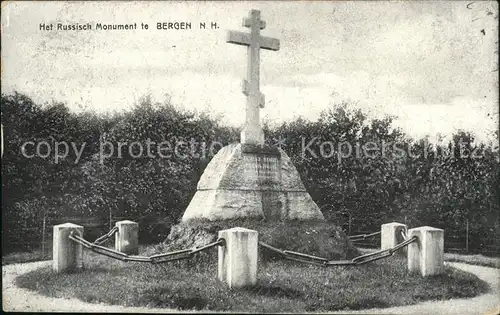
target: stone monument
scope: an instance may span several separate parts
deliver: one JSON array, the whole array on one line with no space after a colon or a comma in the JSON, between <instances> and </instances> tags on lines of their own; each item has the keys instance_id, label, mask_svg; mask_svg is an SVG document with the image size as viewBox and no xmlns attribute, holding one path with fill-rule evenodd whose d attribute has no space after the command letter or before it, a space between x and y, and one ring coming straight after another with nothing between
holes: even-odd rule
<instances>
[{"instance_id":1,"label":"stone monument","mask_svg":"<svg viewBox=\"0 0 500 315\"><path fill-rule=\"evenodd\" d=\"M260 11L252 10L249 17L243 20L243 26L250 28L250 33L229 31L227 42L247 46L248 56L247 79L242 81L242 92L246 95L245 122L242 130L240 143L228 145L220 150L213 158L206 168L197 185L197 191L182 217L182 221L199 218L212 221L242 218L255 218L284 221L289 220L313 220L324 221L323 215L305 188L296 169L285 152L278 148L269 147L264 144L264 135L260 120L260 108L264 107L265 99L260 90L260 49L278 51L280 44L279 39L261 36L260 31L267 25L260 18Z\"/></svg>"}]
</instances>

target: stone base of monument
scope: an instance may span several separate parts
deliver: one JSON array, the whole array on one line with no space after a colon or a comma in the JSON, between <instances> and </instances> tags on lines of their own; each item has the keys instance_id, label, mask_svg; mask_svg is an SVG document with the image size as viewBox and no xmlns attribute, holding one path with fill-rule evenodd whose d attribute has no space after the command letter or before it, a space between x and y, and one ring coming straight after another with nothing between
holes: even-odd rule
<instances>
[{"instance_id":1,"label":"stone base of monument","mask_svg":"<svg viewBox=\"0 0 500 315\"><path fill-rule=\"evenodd\" d=\"M278 248L301 252L330 259L350 259L360 254L341 229L330 223L322 221L302 221L294 220L281 222L252 219L232 219L219 221L199 220L192 220L173 226L169 235L163 243L156 246L155 251L148 254L187 248L200 247L217 240L219 231L236 227L240 227L258 231L258 240ZM208 259L213 262L217 262L217 248L212 250L197 254L189 264L194 261L192 265L195 268L200 265L199 262ZM264 249L259 247L259 260L263 262L280 258ZM203 264L207 266L213 266L213 264Z\"/></svg>"},{"instance_id":2,"label":"stone base of monument","mask_svg":"<svg viewBox=\"0 0 500 315\"><path fill-rule=\"evenodd\" d=\"M297 171L290 159L283 150L273 147L236 143L222 148L212 159L198 182L197 191L183 215L181 223L173 227L162 249L158 248L158 252L202 246L216 240L219 231L239 227L259 231L259 240L277 248L301 252L330 259L341 259L352 258L358 253L341 229L325 221L322 213L305 188ZM260 259L279 258L263 249L258 251ZM200 253L201 259L205 256L216 255L215 249L211 254Z\"/></svg>"},{"instance_id":3,"label":"stone base of monument","mask_svg":"<svg viewBox=\"0 0 500 315\"><path fill-rule=\"evenodd\" d=\"M239 218L251 218L271 220L324 220L322 213L305 188L296 169L287 155L282 149L244 144L230 144L222 149L211 160L200 179L197 186L197 190L182 218L182 222L194 219L223 220Z\"/></svg>"}]
</instances>

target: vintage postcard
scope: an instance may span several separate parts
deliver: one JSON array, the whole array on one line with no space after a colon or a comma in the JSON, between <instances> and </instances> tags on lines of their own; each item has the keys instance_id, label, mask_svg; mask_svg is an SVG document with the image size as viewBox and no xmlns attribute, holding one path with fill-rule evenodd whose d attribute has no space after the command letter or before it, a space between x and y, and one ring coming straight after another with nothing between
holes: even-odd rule
<instances>
[{"instance_id":1,"label":"vintage postcard","mask_svg":"<svg viewBox=\"0 0 500 315\"><path fill-rule=\"evenodd\" d=\"M57 1L5 1L1 7L2 244L2 307L5 312L56 312L176 313L181 312L255 313L488 314L500 313L500 195L498 36L498 1Z\"/></svg>"}]
</instances>

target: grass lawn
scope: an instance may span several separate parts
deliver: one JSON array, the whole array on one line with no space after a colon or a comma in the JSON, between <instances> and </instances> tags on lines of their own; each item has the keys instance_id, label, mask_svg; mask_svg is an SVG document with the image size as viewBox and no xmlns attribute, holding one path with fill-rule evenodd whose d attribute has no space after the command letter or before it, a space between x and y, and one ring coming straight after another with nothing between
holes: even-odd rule
<instances>
[{"instance_id":1,"label":"grass lawn","mask_svg":"<svg viewBox=\"0 0 500 315\"><path fill-rule=\"evenodd\" d=\"M2 265L5 265L17 263L22 263L36 261L47 260L51 260L52 258L52 253L45 253L45 255L43 255L41 250L34 250L36 251L28 252L16 252L7 254L2 256Z\"/></svg>"},{"instance_id":2,"label":"grass lawn","mask_svg":"<svg viewBox=\"0 0 500 315\"><path fill-rule=\"evenodd\" d=\"M487 291L489 286L473 275L448 267L443 275L425 278L407 272L406 258L395 256L359 267L324 267L305 265L296 262L278 261L259 264L258 283L255 287L238 290L231 290L217 280L217 270L216 255L211 255L211 260L200 265L192 261L154 265L146 263L126 263L85 252L85 270L76 273L64 274L54 274L50 267L39 269L18 277L16 281L18 286L38 291L45 295L56 297L73 297L88 302L98 303L102 302L117 305L206 310L252 312L294 312L346 310L414 304L426 300L437 300L464 297L472 297Z\"/></svg>"},{"instance_id":3,"label":"grass lawn","mask_svg":"<svg viewBox=\"0 0 500 315\"><path fill-rule=\"evenodd\" d=\"M444 257L445 261L466 263L476 265L485 266L489 267L500 268L500 257L490 257L479 254L473 254L469 255L450 253L445 253Z\"/></svg>"},{"instance_id":4,"label":"grass lawn","mask_svg":"<svg viewBox=\"0 0 500 315\"><path fill-rule=\"evenodd\" d=\"M485 256L481 254L466 254L448 253L444 253L444 260L451 262L458 262L470 264L495 268L500 268L500 257L493 257ZM358 248L362 254L373 252L377 250L377 249L362 248Z\"/></svg>"}]
</instances>

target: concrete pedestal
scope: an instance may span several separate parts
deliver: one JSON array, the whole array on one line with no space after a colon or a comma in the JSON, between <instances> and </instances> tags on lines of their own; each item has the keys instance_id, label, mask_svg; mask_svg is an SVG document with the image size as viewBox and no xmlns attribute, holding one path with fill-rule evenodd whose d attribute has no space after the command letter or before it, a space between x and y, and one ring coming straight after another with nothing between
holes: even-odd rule
<instances>
[{"instance_id":1,"label":"concrete pedestal","mask_svg":"<svg viewBox=\"0 0 500 315\"><path fill-rule=\"evenodd\" d=\"M401 232L402 231L406 232L407 228L405 224L394 222L381 225L381 250L392 248L400 243L404 241L403 235L402 237ZM406 248L402 248L395 253L402 255L408 254Z\"/></svg>"},{"instance_id":2,"label":"concrete pedestal","mask_svg":"<svg viewBox=\"0 0 500 315\"><path fill-rule=\"evenodd\" d=\"M115 235L115 250L123 253L137 255L138 253L138 238L139 224L135 222L127 220L116 222L116 227L118 228L118 232Z\"/></svg>"},{"instance_id":3,"label":"concrete pedestal","mask_svg":"<svg viewBox=\"0 0 500 315\"><path fill-rule=\"evenodd\" d=\"M440 274L444 272L444 230L427 226L416 228L408 230L408 237L417 236L417 241L408 245L408 269L412 272L419 272L423 276L431 276Z\"/></svg>"},{"instance_id":4,"label":"concrete pedestal","mask_svg":"<svg viewBox=\"0 0 500 315\"><path fill-rule=\"evenodd\" d=\"M258 240L258 231L237 227L227 230L219 231L218 237L225 240L225 246L220 246L218 250L218 276L220 280L228 284L229 288L239 288L247 286L255 285L257 281Z\"/></svg>"},{"instance_id":5,"label":"concrete pedestal","mask_svg":"<svg viewBox=\"0 0 500 315\"><path fill-rule=\"evenodd\" d=\"M84 226L69 223L53 226L53 270L58 273L66 271L70 271L83 268L83 247L72 240L69 237L72 232L76 235L83 237Z\"/></svg>"},{"instance_id":6,"label":"concrete pedestal","mask_svg":"<svg viewBox=\"0 0 500 315\"><path fill-rule=\"evenodd\" d=\"M182 217L182 221L187 221L191 219L206 219L213 221L240 218L253 218L277 221L294 220L306 220L325 221L322 213L305 188L298 172L290 159L282 149L271 150L240 144L231 144L221 149L212 159L206 168L197 185L197 191Z\"/></svg>"}]
</instances>

